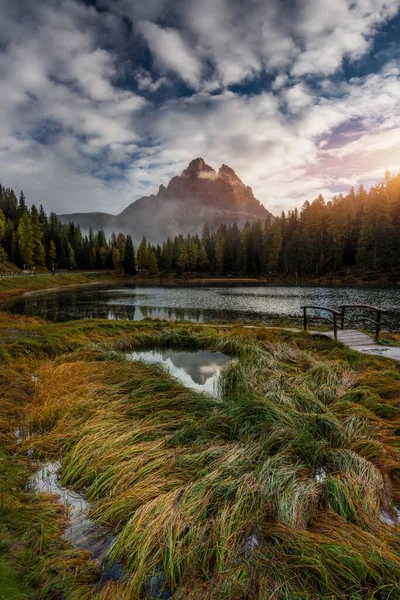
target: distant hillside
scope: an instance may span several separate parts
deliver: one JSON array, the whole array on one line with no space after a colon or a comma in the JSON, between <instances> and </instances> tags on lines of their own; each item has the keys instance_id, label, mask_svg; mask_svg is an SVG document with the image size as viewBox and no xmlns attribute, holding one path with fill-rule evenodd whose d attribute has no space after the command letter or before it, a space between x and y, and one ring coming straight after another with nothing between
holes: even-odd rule
<instances>
[{"instance_id":1,"label":"distant hillside","mask_svg":"<svg viewBox=\"0 0 400 600\"><path fill-rule=\"evenodd\" d=\"M244 184L230 167L223 165L217 172L205 163L201 157L191 162L181 175L173 177L167 187L161 185L157 194L138 199L117 216L104 213L76 213L58 215L62 223L73 221L85 232L91 227L95 230L102 228L109 234L112 230L130 234L136 241L144 235L153 243L160 242L174 235L200 232L206 223L214 231L221 223L230 224L236 222L240 228L248 221L263 220L270 214L253 195L252 189Z\"/></svg>"}]
</instances>

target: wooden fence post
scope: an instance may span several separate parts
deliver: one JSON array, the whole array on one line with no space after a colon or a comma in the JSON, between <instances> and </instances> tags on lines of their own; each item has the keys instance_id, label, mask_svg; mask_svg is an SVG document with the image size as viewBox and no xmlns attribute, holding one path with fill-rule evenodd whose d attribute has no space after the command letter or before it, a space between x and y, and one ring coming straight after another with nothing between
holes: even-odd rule
<instances>
[{"instance_id":1,"label":"wooden fence post","mask_svg":"<svg viewBox=\"0 0 400 600\"><path fill-rule=\"evenodd\" d=\"M333 313L333 323L334 335L334 339L337 340L337 317L336 313Z\"/></svg>"},{"instance_id":2,"label":"wooden fence post","mask_svg":"<svg viewBox=\"0 0 400 600\"><path fill-rule=\"evenodd\" d=\"M381 312L379 309L377 312L376 332L375 338L377 343L379 340L380 331L381 325Z\"/></svg>"}]
</instances>

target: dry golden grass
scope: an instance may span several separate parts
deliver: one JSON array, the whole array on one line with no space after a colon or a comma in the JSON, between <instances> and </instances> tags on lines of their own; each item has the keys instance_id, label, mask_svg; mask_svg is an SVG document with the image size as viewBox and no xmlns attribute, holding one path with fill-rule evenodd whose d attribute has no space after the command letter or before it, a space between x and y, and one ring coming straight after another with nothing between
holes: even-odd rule
<instances>
[{"instance_id":1,"label":"dry golden grass","mask_svg":"<svg viewBox=\"0 0 400 600\"><path fill-rule=\"evenodd\" d=\"M119 534L109 559L122 561L128 576L125 582L108 585L98 596L103 599L141 598L146 580L161 567L175 598L306 598L374 598L381 592L394 599L400 598L400 535L396 529L380 521L381 510L391 511L399 490L397 436L399 425L396 372L388 369L382 377L376 377L360 363L353 368L347 360L329 357L325 345L319 354L281 340L272 344L265 336L236 328L221 335L211 328L142 326L113 341L99 342L103 332L97 332L97 347L41 362L30 413L30 428L35 434L33 446L41 458L62 458L62 483L83 490L93 507L92 518ZM123 360L121 351L151 347L208 348L240 357L224 374L222 402L187 390L159 368ZM252 536L257 540L249 552L245 548Z\"/></svg>"}]
</instances>

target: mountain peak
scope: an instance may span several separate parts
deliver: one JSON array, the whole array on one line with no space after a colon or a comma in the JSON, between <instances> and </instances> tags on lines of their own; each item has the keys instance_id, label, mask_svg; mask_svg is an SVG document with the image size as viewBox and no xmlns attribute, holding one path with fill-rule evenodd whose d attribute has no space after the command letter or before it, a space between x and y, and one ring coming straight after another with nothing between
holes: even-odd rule
<instances>
[{"instance_id":1,"label":"mountain peak","mask_svg":"<svg viewBox=\"0 0 400 600\"><path fill-rule=\"evenodd\" d=\"M200 157L192 160L186 169L183 171L182 176L197 176L204 173L209 174L216 174L213 168L205 163L204 159Z\"/></svg>"},{"instance_id":2,"label":"mountain peak","mask_svg":"<svg viewBox=\"0 0 400 600\"><path fill-rule=\"evenodd\" d=\"M232 174L236 176L236 174L234 170L232 168L225 164L222 164L222 165L219 170L219 174Z\"/></svg>"},{"instance_id":3,"label":"mountain peak","mask_svg":"<svg viewBox=\"0 0 400 600\"><path fill-rule=\"evenodd\" d=\"M94 213L59 216L65 224L73 217L75 224L81 224L84 229L99 228L99 224L111 234L112 230L130 234L137 242L144 235L153 243L160 243L179 234L185 235L189 233L193 234L201 232L206 223L213 232L222 224L228 225L235 223L241 228L248 221L258 219L265 220L270 214L254 196L252 190L243 183L232 168L223 164L217 172L205 162L202 157L194 158L182 173L172 178L167 186L161 185L157 194L140 198L131 204L117 216L105 215L100 217Z\"/></svg>"},{"instance_id":4,"label":"mountain peak","mask_svg":"<svg viewBox=\"0 0 400 600\"><path fill-rule=\"evenodd\" d=\"M218 177L223 179L227 181L232 184L240 185L244 186L244 185L233 169L228 166L224 164L223 164L219 170L218 175Z\"/></svg>"}]
</instances>

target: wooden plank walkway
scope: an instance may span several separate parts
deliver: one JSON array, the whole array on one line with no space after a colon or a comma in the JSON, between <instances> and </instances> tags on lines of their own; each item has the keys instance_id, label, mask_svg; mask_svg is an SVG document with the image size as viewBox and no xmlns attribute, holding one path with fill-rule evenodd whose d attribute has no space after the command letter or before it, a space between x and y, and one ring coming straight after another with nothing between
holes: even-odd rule
<instances>
[{"instance_id":1,"label":"wooden plank walkway","mask_svg":"<svg viewBox=\"0 0 400 600\"><path fill-rule=\"evenodd\" d=\"M365 354L384 357L400 361L400 347L390 346L385 346L381 345L368 335L357 330L338 330L337 335L337 339L352 349ZM333 340L334 336L333 332L328 332L310 331L310 334L314 336L322 336Z\"/></svg>"},{"instance_id":2,"label":"wooden plank walkway","mask_svg":"<svg viewBox=\"0 0 400 600\"><path fill-rule=\"evenodd\" d=\"M337 335L337 339L341 342L354 349L360 346L365 346L369 345L373 346L377 345L377 342L367 334L366 334L354 329L350 329L348 330L338 330ZM322 332L312 331L311 334L314 335L318 335L334 339L334 332Z\"/></svg>"},{"instance_id":3,"label":"wooden plank walkway","mask_svg":"<svg viewBox=\"0 0 400 600\"><path fill-rule=\"evenodd\" d=\"M364 354L384 357L400 361L400 347L392 346L385 346L381 345L368 335L357 330L338 330L338 340L354 350ZM302 330L298 328L263 326L245 325L244 328L249 329L258 329L262 328L289 331L295 333L301 333ZM309 331L309 334L316 337L321 336L334 340L334 336L333 332L314 331Z\"/></svg>"}]
</instances>

